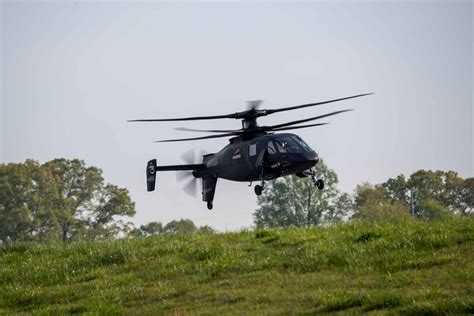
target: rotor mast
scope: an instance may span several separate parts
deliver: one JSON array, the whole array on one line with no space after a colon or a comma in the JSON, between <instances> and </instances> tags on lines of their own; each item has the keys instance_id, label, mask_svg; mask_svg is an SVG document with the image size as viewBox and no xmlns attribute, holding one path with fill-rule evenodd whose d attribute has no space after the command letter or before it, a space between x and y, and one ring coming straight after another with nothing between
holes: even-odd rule
<instances>
[{"instance_id":1,"label":"rotor mast","mask_svg":"<svg viewBox=\"0 0 474 316\"><path fill-rule=\"evenodd\" d=\"M255 117L250 117L252 118L248 118L242 119L242 128L243 130L247 129L251 129L259 127L259 126L257 122L257 118Z\"/></svg>"}]
</instances>

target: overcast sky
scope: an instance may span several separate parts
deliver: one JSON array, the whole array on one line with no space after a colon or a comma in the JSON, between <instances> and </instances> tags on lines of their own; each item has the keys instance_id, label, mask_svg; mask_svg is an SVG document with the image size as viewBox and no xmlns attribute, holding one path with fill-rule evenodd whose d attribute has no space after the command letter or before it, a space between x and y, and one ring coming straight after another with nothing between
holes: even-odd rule
<instances>
[{"instance_id":1,"label":"overcast sky","mask_svg":"<svg viewBox=\"0 0 474 316\"><path fill-rule=\"evenodd\" d=\"M189 218L199 225L210 225L221 230L232 230L251 226L257 198L246 183L218 181L213 211L208 211L204 202L184 194L173 173L159 173L156 193L146 193L145 168L148 159L157 158L159 164L181 164L180 155L192 147L214 153L227 144L226 138L191 143L153 144L153 140L193 136L197 134L172 130L180 126L195 128L240 128L238 120L221 120L198 122L172 122L148 124L126 123L126 119L225 114L245 109L247 100L264 99L263 108L275 108L371 92L375 95L314 108L282 113L260 119L261 124L280 123L352 107L355 111L328 118L329 126L297 131L339 175L341 191L352 192L355 186L364 181L378 183L402 173L408 175L419 169L455 170L463 177L473 176L473 1L372 2L238 3L174 3L156 2L129 3L66 1L1 1L1 138L0 163L21 162L29 158L44 162L58 157L77 158L102 169L106 181L128 188L137 208L134 223Z\"/></svg>"}]
</instances>

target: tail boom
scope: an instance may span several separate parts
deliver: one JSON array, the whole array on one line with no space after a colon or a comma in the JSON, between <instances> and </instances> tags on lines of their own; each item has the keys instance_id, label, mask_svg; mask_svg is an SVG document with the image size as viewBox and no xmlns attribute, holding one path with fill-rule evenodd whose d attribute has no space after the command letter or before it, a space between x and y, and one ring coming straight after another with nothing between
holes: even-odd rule
<instances>
[{"instance_id":1,"label":"tail boom","mask_svg":"<svg viewBox=\"0 0 474 316\"><path fill-rule=\"evenodd\" d=\"M153 160L148 161L146 170L147 190L150 192L155 190L156 178L156 172L161 171L184 171L188 170L195 171L202 170L206 168L206 164L197 164L175 165L161 166L157 166L157 162L156 159L151 159Z\"/></svg>"}]
</instances>

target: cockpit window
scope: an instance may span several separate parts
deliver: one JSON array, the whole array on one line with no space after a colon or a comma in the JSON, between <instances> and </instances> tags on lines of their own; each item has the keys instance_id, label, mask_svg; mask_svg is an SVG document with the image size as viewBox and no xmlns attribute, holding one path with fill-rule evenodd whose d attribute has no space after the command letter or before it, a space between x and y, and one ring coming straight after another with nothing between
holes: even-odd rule
<instances>
[{"instance_id":1,"label":"cockpit window","mask_svg":"<svg viewBox=\"0 0 474 316\"><path fill-rule=\"evenodd\" d=\"M304 152L304 150L293 138L287 137L276 138L275 140L279 152L284 153L300 153Z\"/></svg>"},{"instance_id":2,"label":"cockpit window","mask_svg":"<svg viewBox=\"0 0 474 316\"><path fill-rule=\"evenodd\" d=\"M276 153L276 149L274 144L271 140L270 142L269 140L267 148L269 154L274 154Z\"/></svg>"},{"instance_id":3,"label":"cockpit window","mask_svg":"<svg viewBox=\"0 0 474 316\"><path fill-rule=\"evenodd\" d=\"M297 136L293 136L293 137L306 151L311 152L313 151L302 139Z\"/></svg>"},{"instance_id":4,"label":"cockpit window","mask_svg":"<svg viewBox=\"0 0 474 316\"><path fill-rule=\"evenodd\" d=\"M299 138L295 136L286 136L284 137L280 137L275 139L275 141L277 148L280 153L297 153L310 152L312 151L310 147L302 140Z\"/></svg>"}]
</instances>

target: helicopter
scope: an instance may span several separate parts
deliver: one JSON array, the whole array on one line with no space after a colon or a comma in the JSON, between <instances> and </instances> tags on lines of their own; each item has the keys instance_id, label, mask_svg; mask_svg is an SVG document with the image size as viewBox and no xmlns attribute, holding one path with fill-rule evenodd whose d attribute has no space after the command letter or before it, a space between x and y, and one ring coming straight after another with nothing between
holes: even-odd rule
<instances>
[{"instance_id":1,"label":"helicopter","mask_svg":"<svg viewBox=\"0 0 474 316\"><path fill-rule=\"evenodd\" d=\"M217 181L219 178L234 181L247 182L260 181L253 189L257 196L261 195L265 187L265 181L272 180L283 176L294 175L301 177L311 177L314 184L321 191L324 187L324 180L318 178L314 166L319 162L319 155L302 138L295 134L278 132L326 125L327 123L302 124L353 110L351 109L340 110L317 116L270 126L258 126L257 118L277 113L310 107L366 96L374 93L366 93L332 100L273 109L259 109L262 100L248 101L248 110L230 114L175 118L139 119L130 120L127 122L159 122L227 119L241 119L242 128L235 130L205 130L186 128L175 128L175 130L197 132L216 133L199 137L159 140L154 142L177 142L229 137L229 144L217 152L201 155L199 162L192 158L193 154L188 154L182 157L188 164L160 166L155 158L147 162L146 170L147 192L155 191L156 173L163 171L171 171L184 172L179 178L191 178L190 182L185 186L185 190L189 192L195 191L197 178L202 180L202 200L207 203L207 209L212 210Z\"/></svg>"}]
</instances>

